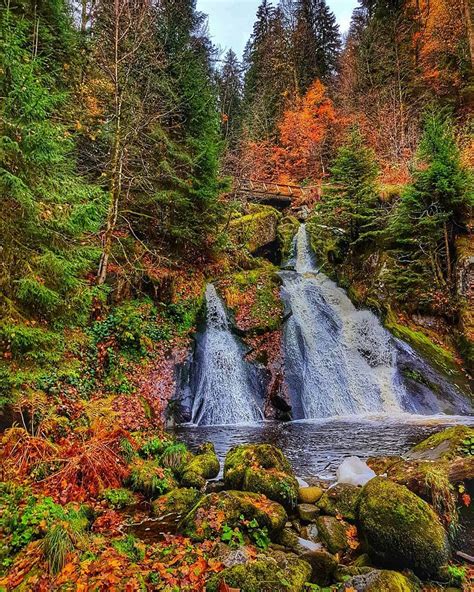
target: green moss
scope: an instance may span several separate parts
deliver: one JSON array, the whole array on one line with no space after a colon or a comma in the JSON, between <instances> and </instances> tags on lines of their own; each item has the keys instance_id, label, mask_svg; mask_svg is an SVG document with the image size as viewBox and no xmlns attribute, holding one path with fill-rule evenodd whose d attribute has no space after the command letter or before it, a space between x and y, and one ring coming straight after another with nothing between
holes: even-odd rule
<instances>
[{"instance_id":1,"label":"green moss","mask_svg":"<svg viewBox=\"0 0 474 592\"><path fill-rule=\"evenodd\" d=\"M153 502L152 508L154 515L159 516L166 514L184 515L190 512L203 496L200 492L195 489L189 488L177 488L162 496Z\"/></svg>"},{"instance_id":2,"label":"green moss","mask_svg":"<svg viewBox=\"0 0 474 592\"><path fill-rule=\"evenodd\" d=\"M205 486L207 479L213 479L219 474L220 468L220 464L216 454L212 443L205 443L200 448L197 455L193 457L191 461L185 464L183 470L181 478L181 484L185 487L189 487L199 489Z\"/></svg>"},{"instance_id":3,"label":"green moss","mask_svg":"<svg viewBox=\"0 0 474 592\"><path fill-rule=\"evenodd\" d=\"M410 579L402 574L394 571L384 570L371 570L370 572L363 574L356 575L345 582L341 590L364 590L364 592L418 592L422 589L414 578Z\"/></svg>"},{"instance_id":4,"label":"green moss","mask_svg":"<svg viewBox=\"0 0 474 592\"><path fill-rule=\"evenodd\" d=\"M426 457L431 460L436 459L445 459L449 460L457 456L463 456L464 442L469 439L474 438L474 428L467 426L453 426L435 434L424 440L414 447L410 452L410 457L421 459Z\"/></svg>"},{"instance_id":5,"label":"green moss","mask_svg":"<svg viewBox=\"0 0 474 592\"><path fill-rule=\"evenodd\" d=\"M198 503L180 523L179 528L184 534L194 540L199 541L218 538L225 523L230 528L238 527L242 520L256 520L260 528L266 527L272 537L282 529L287 519L286 512L282 506L269 500L265 496L253 493L234 491L223 491L225 492L208 494Z\"/></svg>"},{"instance_id":6,"label":"green moss","mask_svg":"<svg viewBox=\"0 0 474 592\"><path fill-rule=\"evenodd\" d=\"M435 575L441 566L447 562L449 557L449 547L446 533L434 511L427 503L404 487L384 478L378 477L372 480L363 488L358 507L358 523L370 549L370 554L389 567L411 568L421 576Z\"/></svg>"},{"instance_id":7,"label":"green moss","mask_svg":"<svg viewBox=\"0 0 474 592\"><path fill-rule=\"evenodd\" d=\"M330 516L322 516L318 518L316 522L321 540L324 542L329 552L334 554L349 549L347 532L350 527L348 523L341 521L334 517Z\"/></svg>"},{"instance_id":8,"label":"green moss","mask_svg":"<svg viewBox=\"0 0 474 592\"><path fill-rule=\"evenodd\" d=\"M145 460L137 458L132 461L130 468L129 484L132 489L150 497L155 497L176 488L177 484L170 469L164 469L154 460Z\"/></svg>"},{"instance_id":9,"label":"green moss","mask_svg":"<svg viewBox=\"0 0 474 592\"><path fill-rule=\"evenodd\" d=\"M221 582L225 582L228 586L238 589L242 592L302 592L311 574L311 568L309 564L293 555L286 554L279 552L274 552L269 555L258 557L256 561L230 567L211 577L206 586L207 592L216 592L221 589Z\"/></svg>"},{"instance_id":10,"label":"green moss","mask_svg":"<svg viewBox=\"0 0 474 592\"><path fill-rule=\"evenodd\" d=\"M356 506L361 490L360 488L349 484L339 483L325 492L318 502L317 505L323 513L333 516L339 515L348 520L354 521L356 517Z\"/></svg>"},{"instance_id":11,"label":"green moss","mask_svg":"<svg viewBox=\"0 0 474 592\"><path fill-rule=\"evenodd\" d=\"M298 484L288 461L280 449L268 444L260 444L256 445L240 445L231 449L226 456L224 468L224 480L227 487L262 493L271 499L291 508L295 506L298 496Z\"/></svg>"},{"instance_id":12,"label":"green moss","mask_svg":"<svg viewBox=\"0 0 474 592\"><path fill-rule=\"evenodd\" d=\"M280 249L282 260L285 261L291 256L292 247L294 238L298 231L300 224L297 218L293 216L285 216L278 225L277 233Z\"/></svg>"},{"instance_id":13,"label":"green moss","mask_svg":"<svg viewBox=\"0 0 474 592\"><path fill-rule=\"evenodd\" d=\"M113 508L121 509L133 504L136 500L134 494L128 490L123 488L116 489L107 489L103 491L101 495L101 499L106 501L109 506Z\"/></svg>"},{"instance_id":14,"label":"green moss","mask_svg":"<svg viewBox=\"0 0 474 592\"><path fill-rule=\"evenodd\" d=\"M275 241L277 237L277 227L282 215L275 209L269 206L250 206L251 213L232 220L229 225L229 233L234 242L245 248L251 253L255 252L260 248Z\"/></svg>"}]
</instances>

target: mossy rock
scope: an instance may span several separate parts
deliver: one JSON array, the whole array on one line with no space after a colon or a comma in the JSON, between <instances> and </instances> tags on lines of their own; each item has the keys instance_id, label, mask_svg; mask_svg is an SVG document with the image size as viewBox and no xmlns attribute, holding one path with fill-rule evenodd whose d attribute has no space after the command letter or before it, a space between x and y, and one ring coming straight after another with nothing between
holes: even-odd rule
<instances>
[{"instance_id":1,"label":"mossy rock","mask_svg":"<svg viewBox=\"0 0 474 592\"><path fill-rule=\"evenodd\" d=\"M151 459L146 460L136 457L130 465L130 474L128 480L129 486L135 491L140 492L149 497L156 497L165 493L177 487L178 485L170 469L163 469L157 461Z\"/></svg>"},{"instance_id":2,"label":"mossy rock","mask_svg":"<svg viewBox=\"0 0 474 592\"><path fill-rule=\"evenodd\" d=\"M207 479L213 479L219 474L220 468L219 461L212 443L204 443L200 448L197 455L194 456L191 461L187 463L184 467L181 479L181 485L184 487L200 489L205 486Z\"/></svg>"},{"instance_id":3,"label":"mossy rock","mask_svg":"<svg viewBox=\"0 0 474 592\"><path fill-rule=\"evenodd\" d=\"M307 487L300 487L298 491L298 499L300 503L304 503L315 504L321 498L325 491L321 487L313 486L309 486Z\"/></svg>"},{"instance_id":4,"label":"mossy rock","mask_svg":"<svg viewBox=\"0 0 474 592\"><path fill-rule=\"evenodd\" d=\"M231 220L229 226L229 234L232 240L240 246L245 247L251 254L264 246L274 242L277 238L277 232L278 224L282 216L274 207L261 205L255 206L249 206L250 213L241 217Z\"/></svg>"},{"instance_id":5,"label":"mossy rock","mask_svg":"<svg viewBox=\"0 0 474 592\"><path fill-rule=\"evenodd\" d=\"M270 500L263 495L249 492L231 491L207 494L184 518L178 528L185 535L196 541L218 538L224 524L232 528L238 527L242 521L242 515L244 520L256 520L260 528L266 527L271 537L275 536L285 525L287 518L287 514L281 505Z\"/></svg>"},{"instance_id":6,"label":"mossy rock","mask_svg":"<svg viewBox=\"0 0 474 592\"><path fill-rule=\"evenodd\" d=\"M320 538L324 543L329 551L334 554L347 551L349 548L349 543L347 531L351 526L347 523L339 520L331 516L320 516L316 522Z\"/></svg>"},{"instance_id":7,"label":"mossy rock","mask_svg":"<svg viewBox=\"0 0 474 592\"><path fill-rule=\"evenodd\" d=\"M408 455L408 459L413 460L450 460L457 456L465 456L466 450L465 440L474 441L474 428L467 426L453 426L431 436L412 448Z\"/></svg>"},{"instance_id":8,"label":"mossy rock","mask_svg":"<svg viewBox=\"0 0 474 592\"><path fill-rule=\"evenodd\" d=\"M255 445L240 445L231 449L226 456L224 468L224 480L227 487L247 491L251 491L264 494L269 498L291 508L295 507L298 495L298 484L290 464L280 449L268 444L259 444Z\"/></svg>"},{"instance_id":9,"label":"mossy rock","mask_svg":"<svg viewBox=\"0 0 474 592\"><path fill-rule=\"evenodd\" d=\"M386 567L409 568L422 577L435 576L443 564L447 563L450 554L447 535L438 517L428 504L405 487L381 477L375 477L362 490L358 506L358 524L370 550L370 554Z\"/></svg>"},{"instance_id":10,"label":"mossy rock","mask_svg":"<svg viewBox=\"0 0 474 592\"><path fill-rule=\"evenodd\" d=\"M338 564L336 557L324 550L319 550L315 551L311 551L301 555L301 558L311 565L312 571L310 582L322 586L328 586L335 581L335 575Z\"/></svg>"},{"instance_id":11,"label":"mossy rock","mask_svg":"<svg viewBox=\"0 0 474 592\"><path fill-rule=\"evenodd\" d=\"M153 514L156 516L161 516L167 514L174 514L180 516L187 515L203 496L198 490L190 488L177 488L162 496L155 500L152 505Z\"/></svg>"},{"instance_id":12,"label":"mossy rock","mask_svg":"<svg viewBox=\"0 0 474 592\"><path fill-rule=\"evenodd\" d=\"M297 218L293 216L285 216L278 225L277 233L282 259L285 262L291 255L292 247L294 238L298 231L300 224Z\"/></svg>"},{"instance_id":13,"label":"mossy rock","mask_svg":"<svg viewBox=\"0 0 474 592\"><path fill-rule=\"evenodd\" d=\"M361 488L350 484L339 483L327 490L317 503L317 506L323 514L334 516L340 515L347 520L354 521L356 518L356 506L361 492Z\"/></svg>"},{"instance_id":14,"label":"mossy rock","mask_svg":"<svg viewBox=\"0 0 474 592\"><path fill-rule=\"evenodd\" d=\"M298 504L297 509L298 515L301 521L306 522L312 522L316 520L319 515L320 511L316 505L310 504Z\"/></svg>"},{"instance_id":15,"label":"mossy rock","mask_svg":"<svg viewBox=\"0 0 474 592\"><path fill-rule=\"evenodd\" d=\"M348 590L360 592L419 592L421 588L416 580L408 578L402 574L394 571L384 570L372 570L365 574L356 575L345 582L340 589L341 591Z\"/></svg>"},{"instance_id":16,"label":"mossy rock","mask_svg":"<svg viewBox=\"0 0 474 592\"><path fill-rule=\"evenodd\" d=\"M211 577L206 586L206 592L218 592L223 582L232 588L238 589L242 592L302 592L311 575L311 566L307 563L294 555L273 551L266 555L257 557L255 561L225 569L221 572Z\"/></svg>"}]
</instances>

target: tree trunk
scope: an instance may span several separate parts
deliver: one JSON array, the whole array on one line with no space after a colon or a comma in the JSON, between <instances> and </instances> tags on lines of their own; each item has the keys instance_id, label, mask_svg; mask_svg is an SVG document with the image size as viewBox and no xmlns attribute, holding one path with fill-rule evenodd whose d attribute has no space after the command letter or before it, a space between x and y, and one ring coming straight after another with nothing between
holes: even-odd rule
<instances>
[{"instance_id":1,"label":"tree trunk","mask_svg":"<svg viewBox=\"0 0 474 592\"><path fill-rule=\"evenodd\" d=\"M472 69L474 72L474 8L474 4L472 0L463 0L464 9L466 22L467 33L470 51L471 59L471 63Z\"/></svg>"}]
</instances>

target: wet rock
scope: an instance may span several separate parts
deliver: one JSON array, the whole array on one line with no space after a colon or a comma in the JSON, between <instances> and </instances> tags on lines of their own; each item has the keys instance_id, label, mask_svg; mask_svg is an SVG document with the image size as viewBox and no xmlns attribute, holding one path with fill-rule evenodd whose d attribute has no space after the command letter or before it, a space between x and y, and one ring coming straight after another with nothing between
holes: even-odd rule
<instances>
[{"instance_id":1,"label":"wet rock","mask_svg":"<svg viewBox=\"0 0 474 592\"><path fill-rule=\"evenodd\" d=\"M312 522L317 519L320 512L319 508L314 505L305 503L297 505L297 510L299 518L304 522Z\"/></svg>"},{"instance_id":2,"label":"wet rock","mask_svg":"<svg viewBox=\"0 0 474 592\"><path fill-rule=\"evenodd\" d=\"M295 592L302 592L311 574L311 566L306 562L293 555L271 550L265 555L258 556L255 561L225 569L221 572L211 577L206 586L207 592L218 592L223 581L230 587L238 589L242 592Z\"/></svg>"},{"instance_id":3,"label":"wet rock","mask_svg":"<svg viewBox=\"0 0 474 592\"><path fill-rule=\"evenodd\" d=\"M374 472L366 463L356 456L351 456L343 461L337 470L337 478L339 483L349 484L356 486L362 486L376 476Z\"/></svg>"},{"instance_id":4,"label":"wet rock","mask_svg":"<svg viewBox=\"0 0 474 592\"><path fill-rule=\"evenodd\" d=\"M228 230L231 238L234 242L245 247L251 254L265 246L277 241L277 230L278 224L281 218L281 214L275 209L269 206L251 204L249 207L249 214L235 218L230 222Z\"/></svg>"},{"instance_id":5,"label":"wet rock","mask_svg":"<svg viewBox=\"0 0 474 592\"><path fill-rule=\"evenodd\" d=\"M446 533L438 517L428 504L405 487L381 477L371 480L363 489L358 504L358 524L370 549L370 554L381 563L389 567L409 568L422 577L429 577L437 574L440 567L449 560L449 547Z\"/></svg>"},{"instance_id":6,"label":"wet rock","mask_svg":"<svg viewBox=\"0 0 474 592\"><path fill-rule=\"evenodd\" d=\"M347 531L351 526L347 523L339 520L331 516L320 516L316 522L319 532L319 536L330 552L332 553L345 552L349 547Z\"/></svg>"},{"instance_id":7,"label":"wet rock","mask_svg":"<svg viewBox=\"0 0 474 592\"><path fill-rule=\"evenodd\" d=\"M286 513L283 507L260 494L236 491L226 491L219 493L212 493L205 496L183 519L179 525L179 530L185 535L196 541L201 541L214 538L219 534L224 523L232 528L240 525L242 521L242 515L244 520L256 520L261 528L266 526L271 537L275 536L283 527L287 519Z\"/></svg>"},{"instance_id":8,"label":"wet rock","mask_svg":"<svg viewBox=\"0 0 474 592\"><path fill-rule=\"evenodd\" d=\"M197 489L183 488L177 488L162 496L155 500L152 505L152 511L155 516L159 516L167 514L173 514L180 516L187 514L198 502L202 498L202 494Z\"/></svg>"},{"instance_id":9,"label":"wet rock","mask_svg":"<svg viewBox=\"0 0 474 592\"><path fill-rule=\"evenodd\" d=\"M421 589L417 581L409 579L402 574L394 571L382 570L372 570L368 573L354 576L344 583L341 590L348 590L360 592L419 592Z\"/></svg>"},{"instance_id":10,"label":"wet rock","mask_svg":"<svg viewBox=\"0 0 474 592\"><path fill-rule=\"evenodd\" d=\"M213 443L206 443L201 445L197 455L194 456L191 461L186 464L183 470L181 481L181 486L199 489L203 488L206 484L207 479L213 479L219 474L220 466L214 447Z\"/></svg>"},{"instance_id":11,"label":"wet rock","mask_svg":"<svg viewBox=\"0 0 474 592\"><path fill-rule=\"evenodd\" d=\"M347 520L354 521L356 517L356 506L361 492L361 488L350 484L339 483L326 491L317 504L322 513L332 516L340 515Z\"/></svg>"},{"instance_id":12,"label":"wet rock","mask_svg":"<svg viewBox=\"0 0 474 592\"><path fill-rule=\"evenodd\" d=\"M293 508L296 503L298 492L298 483L295 477L290 464L280 449L268 444L258 444L256 445L240 445L231 449L226 456L224 468L224 480L227 487L235 489L239 489L265 494L268 498L280 503L289 508Z\"/></svg>"},{"instance_id":13,"label":"wet rock","mask_svg":"<svg viewBox=\"0 0 474 592\"><path fill-rule=\"evenodd\" d=\"M467 441L474 437L474 428L467 426L453 426L429 437L414 447L407 455L407 460L427 460L431 461L440 460L450 460L457 456L464 456L465 441Z\"/></svg>"},{"instance_id":14,"label":"wet rock","mask_svg":"<svg viewBox=\"0 0 474 592\"><path fill-rule=\"evenodd\" d=\"M321 497L325 491L320 487L315 486L311 487L309 486L307 487L300 487L298 491L298 499L300 503L306 503L313 504L317 502Z\"/></svg>"},{"instance_id":15,"label":"wet rock","mask_svg":"<svg viewBox=\"0 0 474 592\"><path fill-rule=\"evenodd\" d=\"M403 461L402 457L396 456L385 456L383 457L372 457L368 459L367 463L370 468L378 475L382 475L387 473L388 469L399 462Z\"/></svg>"},{"instance_id":16,"label":"wet rock","mask_svg":"<svg viewBox=\"0 0 474 592\"><path fill-rule=\"evenodd\" d=\"M318 542L319 540L319 532L316 524L309 524L306 528L306 537L310 540L314 542Z\"/></svg>"},{"instance_id":17,"label":"wet rock","mask_svg":"<svg viewBox=\"0 0 474 592\"><path fill-rule=\"evenodd\" d=\"M334 582L335 578L335 574L338 564L336 558L331 554L324 550L318 550L305 553L300 557L310 564L312 569L311 582L320 586L327 586Z\"/></svg>"}]
</instances>

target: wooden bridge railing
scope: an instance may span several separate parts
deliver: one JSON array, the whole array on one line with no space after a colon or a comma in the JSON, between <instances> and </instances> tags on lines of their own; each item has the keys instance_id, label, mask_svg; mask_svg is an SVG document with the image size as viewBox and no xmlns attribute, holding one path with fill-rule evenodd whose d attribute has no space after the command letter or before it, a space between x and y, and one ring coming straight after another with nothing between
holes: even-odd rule
<instances>
[{"instance_id":1,"label":"wooden bridge railing","mask_svg":"<svg viewBox=\"0 0 474 592\"><path fill-rule=\"evenodd\" d=\"M235 181L235 188L237 192L249 193L256 196L262 195L263 197L267 196L271 196L276 198L280 197L286 201L299 197L307 197L316 194L320 197L321 186L300 186L291 184L265 181L252 179L238 178Z\"/></svg>"}]
</instances>

